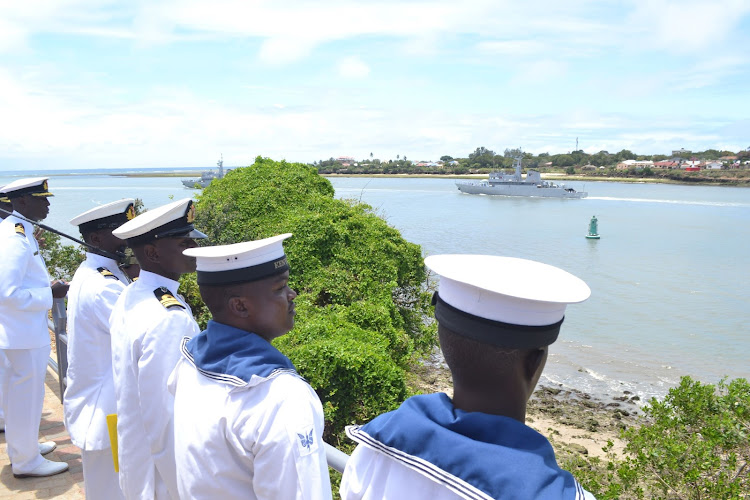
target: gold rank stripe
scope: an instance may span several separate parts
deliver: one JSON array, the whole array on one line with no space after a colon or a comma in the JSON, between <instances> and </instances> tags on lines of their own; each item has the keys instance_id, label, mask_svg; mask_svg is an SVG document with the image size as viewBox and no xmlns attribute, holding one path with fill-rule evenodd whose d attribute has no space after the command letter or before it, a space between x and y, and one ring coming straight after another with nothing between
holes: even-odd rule
<instances>
[{"instance_id":1,"label":"gold rank stripe","mask_svg":"<svg viewBox=\"0 0 750 500\"><path fill-rule=\"evenodd\" d=\"M15 232L24 236L26 236L25 229L22 223L16 223L15 226Z\"/></svg>"},{"instance_id":2,"label":"gold rank stripe","mask_svg":"<svg viewBox=\"0 0 750 500\"><path fill-rule=\"evenodd\" d=\"M182 303L175 298L168 289L164 287L161 287L154 290L154 293L157 299L159 300L163 307L167 308L177 306L184 309L185 308Z\"/></svg>"}]
</instances>

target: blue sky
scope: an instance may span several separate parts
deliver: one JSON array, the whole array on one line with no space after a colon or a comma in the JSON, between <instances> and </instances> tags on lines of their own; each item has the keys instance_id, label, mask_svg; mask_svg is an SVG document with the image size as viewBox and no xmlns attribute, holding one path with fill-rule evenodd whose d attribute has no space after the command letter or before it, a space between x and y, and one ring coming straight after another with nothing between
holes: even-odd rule
<instances>
[{"instance_id":1,"label":"blue sky","mask_svg":"<svg viewBox=\"0 0 750 500\"><path fill-rule=\"evenodd\" d=\"M746 0L682 1L662 0L600 1L565 0L362 1L142 0L118 1L70 0L0 0L0 170L39 169L212 166L222 153L227 166L247 165L257 156L307 162L341 156L434 160L445 154L463 158L480 145L499 152L517 146L534 153L564 153L579 147L587 152L630 150L640 154L663 154L681 148L699 151L712 148L736 151L750 147L750 3Z\"/></svg>"}]
</instances>

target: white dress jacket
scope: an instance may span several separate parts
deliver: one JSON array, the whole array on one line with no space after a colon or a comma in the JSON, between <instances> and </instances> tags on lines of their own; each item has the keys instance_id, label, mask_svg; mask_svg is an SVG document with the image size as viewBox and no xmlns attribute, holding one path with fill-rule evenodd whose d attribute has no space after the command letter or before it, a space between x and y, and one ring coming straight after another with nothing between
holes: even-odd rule
<instances>
[{"instance_id":1,"label":"white dress jacket","mask_svg":"<svg viewBox=\"0 0 750 500\"><path fill-rule=\"evenodd\" d=\"M120 484L126 499L178 498L174 457L173 412L173 396L167 389L167 381L178 360L181 338L194 336L199 330L189 307L177 294L179 282L142 270L139 279L125 289L119 298L110 319L112 342L112 358L118 419L118 455L120 471ZM162 301L156 295L168 294L167 300Z\"/></svg>"},{"instance_id":2,"label":"white dress jacket","mask_svg":"<svg viewBox=\"0 0 750 500\"><path fill-rule=\"evenodd\" d=\"M33 225L14 216L17 212L0 222L0 254L2 258L0 265L0 349L33 349L50 345L50 340L47 319L47 311L52 307L53 299L48 272L39 251L39 247L33 235Z\"/></svg>"},{"instance_id":3,"label":"white dress jacket","mask_svg":"<svg viewBox=\"0 0 750 500\"><path fill-rule=\"evenodd\" d=\"M68 356L67 385L64 396L64 410L65 422L73 444L84 450L105 450L111 447L106 419L106 415L116 413L116 406L112 367L112 357L109 319L117 299L130 281L112 259L87 252L86 259L77 269L70 286L67 306Z\"/></svg>"}]
</instances>

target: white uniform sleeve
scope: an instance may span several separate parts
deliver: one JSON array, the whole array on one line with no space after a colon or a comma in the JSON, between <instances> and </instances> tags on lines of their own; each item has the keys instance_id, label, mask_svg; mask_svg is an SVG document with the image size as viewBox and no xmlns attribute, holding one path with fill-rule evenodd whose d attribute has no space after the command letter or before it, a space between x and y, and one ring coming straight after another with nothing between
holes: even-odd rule
<instances>
[{"instance_id":1,"label":"white uniform sleeve","mask_svg":"<svg viewBox=\"0 0 750 500\"><path fill-rule=\"evenodd\" d=\"M51 308L53 301L52 292L50 286L35 288L23 288L22 284L33 255L34 251L28 240L20 235L14 235L10 238L5 238L3 252L3 262L0 266L0 298L8 307L21 311L45 311Z\"/></svg>"},{"instance_id":2,"label":"white uniform sleeve","mask_svg":"<svg viewBox=\"0 0 750 500\"><path fill-rule=\"evenodd\" d=\"M177 486L174 453L174 436L172 423L174 404L174 398L168 389L168 379L180 357L180 340L186 336L191 337L197 333L198 327L194 320L182 309L176 309L144 335L142 346L142 354L138 362L138 390L141 413L155 465L170 492L177 499Z\"/></svg>"},{"instance_id":3,"label":"white uniform sleeve","mask_svg":"<svg viewBox=\"0 0 750 500\"><path fill-rule=\"evenodd\" d=\"M241 441L246 444L254 459L253 489L258 499L302 499L306 500L331 499L331 486L322 438L323 428L322 408L318 399L306 383L297 378L295 390L284 391L273 408L267 407L259 428L246 427L240 430Z\"/></svg>"},{"instance_id":4,"label":"white uniform sleeve","mask_svg":"<svg viewBox=\"0 0 750 500\"><path fill-rule=\"evenodd\" d=\"M97 329L95 331L110 334L110 318L116 302L126 285L121 281L110 278L105 278L106 282L104 287L96 291L96 296L90 298L90 303L87 299L86 304L91 303L93 319L96 323Z\"/></svg>"}]
</instances>

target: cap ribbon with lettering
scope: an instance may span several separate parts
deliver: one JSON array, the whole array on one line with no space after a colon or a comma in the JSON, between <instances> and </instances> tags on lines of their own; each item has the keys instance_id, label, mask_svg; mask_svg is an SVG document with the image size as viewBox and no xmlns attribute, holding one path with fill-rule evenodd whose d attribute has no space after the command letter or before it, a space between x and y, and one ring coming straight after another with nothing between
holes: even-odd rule
<instances>
[{"instance_id":1,"label":"cap ribbon with lettering","mask_svg":"<svg viewBox=\"0 0 750 500\"><path fill-rule=\"evenodd\" d=\"M283 241L291 236L290 232L260 240L224 245L210 246L187 249L183 253L188 256L196 257L197 275L197 281L199 285L229 285L255 281L282 273L290 269L283 247Z\"/></svg>"}]
</instances>

